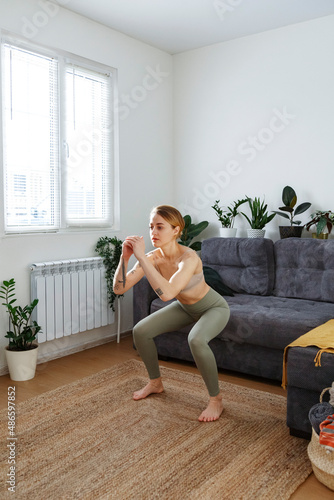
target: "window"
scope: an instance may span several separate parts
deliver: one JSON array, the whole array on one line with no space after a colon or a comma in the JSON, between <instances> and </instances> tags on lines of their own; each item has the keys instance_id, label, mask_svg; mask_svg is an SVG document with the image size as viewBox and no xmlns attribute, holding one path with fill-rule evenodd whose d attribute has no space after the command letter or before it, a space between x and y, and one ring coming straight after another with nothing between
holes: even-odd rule
<instances>
[{"instance_id":1,"label":"window","mask_svg":"<svg viewBox=\"0 0 334 500\"><path fill-rule=\"evenodd\" d=\"M64 54L55 54L43 49L12 42L5 38L2 42L2 102L3 124L4 221L6 233L41 231L56 231L74 228L111 227L113 212L112 208L114 143L113 108L113 69L97 66L93 63Z\"/></svg>"}]
</instances>

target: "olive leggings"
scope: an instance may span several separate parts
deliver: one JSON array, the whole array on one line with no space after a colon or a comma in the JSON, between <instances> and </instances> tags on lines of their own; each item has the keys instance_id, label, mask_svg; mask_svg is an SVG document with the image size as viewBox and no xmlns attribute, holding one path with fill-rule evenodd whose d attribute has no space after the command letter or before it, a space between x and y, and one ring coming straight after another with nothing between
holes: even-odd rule
<instances>
[{"instance_id":1,"label":"olive leggings","mask_svg":"<svg viewBox=\"0 0 334 500\"><path fill-rule=\"evenodd\" d=\"M136 324L133 330L134 343L147 369L150 380L160 377L157 351L154 338L160 334L173 331L195 322L188 336L188 341L192 355L206 385L210 396L214 397L219 394L218 373L215 357L208 343L224 329L229 319L230 313L228 305L224 298L212 289L200 300L194 304L182 304L177 300L148 316Z\"/></svg>"}]
</instances>

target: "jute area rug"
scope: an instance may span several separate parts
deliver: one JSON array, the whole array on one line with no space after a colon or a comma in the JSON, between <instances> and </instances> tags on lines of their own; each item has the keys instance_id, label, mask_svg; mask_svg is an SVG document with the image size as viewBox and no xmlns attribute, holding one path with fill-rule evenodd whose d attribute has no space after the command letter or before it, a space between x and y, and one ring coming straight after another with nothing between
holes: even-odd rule
<instances>
[{"instance_id":1,"label":"jute area rug","mask_svg":"<svg viewBox=\"0 0 334 500\"><path fill-rule=\"evenodd\" d=\"M154 395L142 401L132 401L132 392L146 384L146 373L141 361L131 360L19 404L16 417L16 484L15 493L8 492L3 480L1 498L42 500L77 499L191 500L222 499L234 500L287 499L312 471L306 450L307 441L290 436L285 423L286 400L282 397L221 382L224 399L225 409L220 419L212 423L201 423L196 419L207 403L207 396L201 376L162 367L166 391L161 395ZM1 446L2 480L8 472L8 448ZM7 410L1 413L1 436L7 436Z\"/></svg>"}]
</instances>

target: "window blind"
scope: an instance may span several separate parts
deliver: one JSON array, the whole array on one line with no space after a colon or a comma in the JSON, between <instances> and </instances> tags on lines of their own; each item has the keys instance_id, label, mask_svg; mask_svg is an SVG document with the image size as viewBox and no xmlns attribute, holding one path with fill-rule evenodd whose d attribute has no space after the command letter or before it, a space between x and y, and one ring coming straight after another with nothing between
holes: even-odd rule
<instances>
[{"instance_id":1,"label":"window blind","mask_svg":"<svg viewBox=\"0 0 334 500\"><path fill-rule=\"evenodd\" d=\"M112 185L111 164L112 136L111 131L112 125L110 121L111 97L110 90L111 86L109 74L100 74L72 64L66 64L66 125L65 130L67 159L66 164L67 175L65 203L66 225L75 226L105 225L110 223L111 213L111 191Z\"/></svg>"},{"instance_id":2,"label":"window blind","mask_svg":"<svg viewBox=\"0 0 334 500\"><path fill-rule=\"evenodd\" d=\"M59 184L58 173L59 153L58 64L55 59L28 51L5 43L2 50L3 84L3 111L4 119L3 142L4 146L5 228L7 232L23 231L28 228L53 230L59 227L59 213L57 195Z\"/></svg>"}]
</instances>

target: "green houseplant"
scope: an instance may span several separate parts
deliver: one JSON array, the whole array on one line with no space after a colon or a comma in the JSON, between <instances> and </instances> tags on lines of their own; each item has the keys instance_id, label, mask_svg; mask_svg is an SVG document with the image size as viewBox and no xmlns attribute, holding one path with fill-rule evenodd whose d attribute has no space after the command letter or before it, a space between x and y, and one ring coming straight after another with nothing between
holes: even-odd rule
<instances>
[{"instance_id":1,"label":"green houseplant","mask_svg":"<svg viewBox=\"0 0 334 500\"><path fill-rule=\"evenodd\" d=\"M15 288L16 284L14 278L4 281L0 288L0 298L5 302L2 302L8 313L9 317L9 329L4 337L9 339L9 344L6 348L6 357L11 379L17 381L28 380L34 377L36 368L38 351L38 346L36 342L37 336L41 328L36 321L31 321L31 316L38 303L38 299L33 300L31 303L23 307L16 305Z\"/></svg>"},{"instance_id":2,"label":"green houseplant","mask_svg":"<svg viewBox=\"0 0 334 500\"><path fill-rule=\"evenodd\" d=\"M199 241L192 243L190 242L203 231L209 225L209 221L203 221L197 224L193 223L190 215L186 215L183 217L185 224L185 226L181 234L179 243L182 245L188 246L196 251L200 251L202 243Z\"/></svg>"},{"instance_id":3,"label":"green houseplant","mask_svg":"<svg viewBox=\"0 0 334 500\"><path fill-rule=\"evenodd\" d=\"M247 199L241 199L243 200L234 201L231 206L227 206L227 208L225 211L219 204L221 200L216 200L214 205L211 207L215 212L222 227L221 226L220 236L233 237L236 235L237 230L233 227L235 219L239 213L239 207L247 201Z\"/></svg>"},{"instance_id":4,"label":"green houseplant","mask_svg":"<svg viewBox=\"0 0 334 500\"><path fill-rule=\"evenodd\" d=\"M289 220L290 222L290 226L279 226L280 234L281 238L292 237L301 237L303 227L300 220L295 220L295 216L299 215L303 213L311 206L311 202L304 202L297 206L297 196L295 190L290 186L285 186L282 193L282 198L283 206L278 208L281 211L274 211L274 213L279 215Z\"/></svg>"},{"instance_id":5,"label":"green houseplant","mask_svg":"<svg viewBox=\"0 0 334 500\"><path fill-rule=\"evenodd\" d=\"M312 226L316 226L316 232L313 233L312 236L318 238L327 239L332 230L334 222L334 214L331 210L323 211L319 210L312 214L311 215L311 219L305 226L305 228L308 232Z\"/></svg>"},{"instance_id":6,"label":"green houseplant","mask_svg":"<svg viewBox=\"0 0 334 500\"><path fill-rule=\"evenodd\" d=\"M107 291L109 304L113 311L115 310L115 301L117 297L121 297L124 295L116 295L113 290L113 283L114 275L118 265L122 252L122 241L116 237L111 238L106 236L99 239L96 245L95 250L103 260L103 262L105 269L105 277L107 285Z\"/></svg>"},{"instance_id":7,"label":"green houseplant","mask_svg":"<svg viewBox=\"0 0 334 500\"><path fill-rule=\"evenodd\" d=\"M274 218L276 214L269 214L267 210L267 204L259 198L255 197L254 200L249 197L246 197L251 213L250 219L245 213L241 212L248 222L250 226L250 229L248 229L248 237L264 237L265 231L265 226Z\"/></svg>"}]
</instances>

